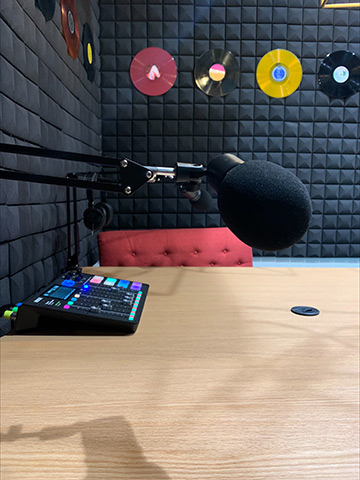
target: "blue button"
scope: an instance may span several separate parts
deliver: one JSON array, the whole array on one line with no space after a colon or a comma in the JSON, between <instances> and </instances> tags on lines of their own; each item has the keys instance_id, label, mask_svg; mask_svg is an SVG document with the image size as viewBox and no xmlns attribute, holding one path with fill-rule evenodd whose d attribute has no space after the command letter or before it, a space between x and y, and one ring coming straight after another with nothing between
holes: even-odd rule
<instances>
[{"instance_id":1,"label":"blue button","mask_svg":"<svg viewBox=\"0 0 360 480\"><path fill-rule=\"evenodd\" d=\"M20 302L15 305L18 307L22 305L22 302Z\"/></svg>"},{"instance_id":2,"label":"blue button","mask_svg":"<svg viewBox=\"0 0 360 480\"><path fill-rule=\"evenodd\" d=\"M72 287L75 283L75 281L69 279L65 279L62 283L61 285L67 287Z\"/></svg>"},{"instance_id":3,"label":"blue button","mask_svg":"<svg viewBox=\"0 0 360 480\"><path fill-rule=\"evenodd\" d=\"M77 301L78 299L74 297L72 297L71 300L73 302Z\"/></svg>"},{"instance_id":4,"label":"blue button","mask_svg":"<svg viewBox=\"0 0 360 480\"><path fill-rule=\"evenodd\" d=\"M127 288L130 282L126 280L120 280L120 282L118 284L119 287Z\"/></svg>"}]
</instances>

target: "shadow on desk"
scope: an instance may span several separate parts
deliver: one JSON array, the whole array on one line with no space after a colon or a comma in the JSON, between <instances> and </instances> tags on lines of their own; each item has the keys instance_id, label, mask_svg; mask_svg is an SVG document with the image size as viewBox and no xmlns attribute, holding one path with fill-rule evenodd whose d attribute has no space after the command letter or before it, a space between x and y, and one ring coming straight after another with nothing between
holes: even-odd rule
<instances>
[{"instance_id":1,"label":"shadow on desk","mask_svg":"<svg viewBox=\"0 0 360 480\"><path fill-rule=\"evenodd\" d=\"M37 432L22 432L22 425L11 426L7 433L1 435L1 442L12 442L26 438L37 438L41 441L54 440L80 434L84 448L87 473L83 480L103 480L111 478L113 480L128 480L134 477L138 478L162 480L171 479L164 470L154 463L147 460L128 421L123 416L113 416L85 422L78 422L73 424L62 426L46 427Z\"/></svg>"}]
</instances>

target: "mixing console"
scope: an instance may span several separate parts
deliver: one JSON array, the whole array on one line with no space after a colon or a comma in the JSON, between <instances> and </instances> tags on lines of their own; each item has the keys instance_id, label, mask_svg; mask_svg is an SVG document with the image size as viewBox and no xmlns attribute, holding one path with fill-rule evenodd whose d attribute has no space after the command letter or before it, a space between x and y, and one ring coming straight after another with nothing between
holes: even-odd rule
<instances>
[{"instance_id":1,"label":"mixing console","mask_svg":"<svg viewBox=\"0 0 360 480\"><path fill-rule=\"evenodd\" d=\"M98 329L130 333L135 332L139 323L149 285L127 280L81 273L81 269L69 272L55 280L50 286L39 293L30 297L25 301L16 305L13 310L16 315L14 333L22 333L45 326L47 330L53 325L57 327L62 326L66 328L71 326L72 328L86 325L87 330Z\"/></svg>"}]
</instances>

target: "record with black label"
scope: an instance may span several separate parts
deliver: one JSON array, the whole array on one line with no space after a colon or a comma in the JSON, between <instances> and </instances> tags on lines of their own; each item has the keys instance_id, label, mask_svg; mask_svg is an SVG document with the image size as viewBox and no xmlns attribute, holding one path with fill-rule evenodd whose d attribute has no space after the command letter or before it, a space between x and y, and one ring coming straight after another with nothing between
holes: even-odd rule
<instances>
[{"instance_id":1,"label":"record with black label","mask_svg":"<svg viewBox=\"0 0 360 480\"><path fill-rule=\"evenodd\" d=\"M194 73L195 82L199 89L208 95L218 97L226 95L236 88L239 82L240 72L238 63L234 55L229 51L225 51L221 49L211 49L205 53L196 61Z\"/></svg>"},{"instance_id":2,"label":"record with black label","mask_svg":"<svg viewBox=\"0 0 360 480\"><path fill-rule=\"evenodd\" d=\"M55 9L55 0L35 0L35 6L40 10L44 17L46 21L50 21L53 17Z\"/></svg>"},{"instance_id":3,"label":"record with black label","mask_svg":"<svg viewBox=\"0 0 360 480\"><path fill-rule=\"evenodd\" d=\"M321 64L318 75L318 80L320 87L329 97L336 98L346 98L360 91L360 57L351 51L339 50L327 55Z\"/></svg>"},{"instance_id":4,"label":"record with black label","mask_svg":"<svg viewBox=\"0 0 360 480\"><path fill-rule=\"evenodd\" d=\"M302 77L302 68L299 60L296 55L289 51L284 49L275 49L265 54L259 62L256 72L256 78L259 86L262 91L269 96L275 98L284 98L294 93L301 83Z\"/></svg>"},{"instance_id":5,"label":"record with black label","mask_svg":"<svg viewBox=\"0 0 360 480\"><path fill-rule=\"evenodd\" d=\"M64 38L67 45L69 55L74 59L76 59L78 55L79 45L80 41L79 36L79 29L77 11L75 7L75 0L60 0L61 14L61 18L63 33Z\"/></svg>"},{"instance_id":6,"label":"record with black label","mask_svg":"<svg viewBox=\"0 0 360 480\"><path fill-rule=\"evenodd\" d=\"M88 80L93 83L95 76L95 53L93 37L91 29L89 24L85 23L83 26L83 32L82 39L84 62L84 67L86 71Z\"/></svg>"}]
</instances>

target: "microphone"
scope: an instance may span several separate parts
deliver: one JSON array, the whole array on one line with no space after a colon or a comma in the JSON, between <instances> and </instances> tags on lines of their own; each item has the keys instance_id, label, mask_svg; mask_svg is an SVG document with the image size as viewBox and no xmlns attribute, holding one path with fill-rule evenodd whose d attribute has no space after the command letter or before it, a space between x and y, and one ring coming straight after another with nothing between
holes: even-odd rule
<instances>
[{"instance_id":1,"label":"microphone","mask_svg":"<svg viewBox=\"0 0 360 480\"><path fill-rule=\"evenodd\" d=\"M310 225L312 209L310 197L303 183L290 171L270 162L254 160L246 162L231 154L223 154L211 160L207 168L202 165L179 163L175 167L160 167L144 166L125 158L120 159L16 145L0 143L0 152L15 153L22 155L37 156L75 161L95 165L102 168L106 166L115 167L120 174L121 181L108 181L103 177L97 181L75 178L70 174L63 178L53 176L34 174L13 170L0 169L0 178L18 180L119 193L130 195L146 183L154 183L163 177L185 185L187 191L186 195L199 210L204 211L210 208L212 197L207 191L200 192L201 177L207 175L209 184L218 192L218 205L219 211L226 225L240 240L254 248L269 251L281 250L290 247L303 237Z\"/></svg>"},{"instance_id":2,"label":"microphone","mask_svg":"<svg viewBox=\"0 0 360 480\"><path fill-rule=\"evenodd\" d=\"M308 229L311 221L312 209L310 197L304 184L292 173L284 168L270 162L257 160L246 162L231 154L225 154L216 157L210 161L207 170L208 183L218 192L218 205L219 211L226 225L238 238L251 247L267 251L274 251L288 248L300 240Z\"/></svg>"}]
</instances>

